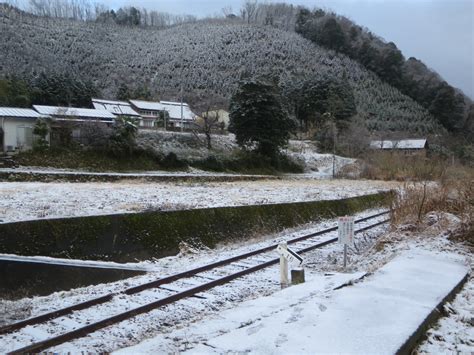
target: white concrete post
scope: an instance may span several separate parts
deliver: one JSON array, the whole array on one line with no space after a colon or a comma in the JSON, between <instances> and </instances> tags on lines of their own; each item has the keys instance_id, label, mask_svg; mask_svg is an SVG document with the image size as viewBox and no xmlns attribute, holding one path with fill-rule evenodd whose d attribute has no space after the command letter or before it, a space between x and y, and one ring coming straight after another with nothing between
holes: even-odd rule
<instances>
[{"instance_id":1,"label":"white concrete post","mask_svg":"<svg viewBox=\"0 0 474 355\"><path fill-rule=\"evenodd\" d=\"M280 258L280 279L281 287L283 288L288 286L289 284L288 271L288 261L285 257L281 255ZM284 249L287 250L287 244L286 242L278 244Z\"/></svg>"}]
</instances>

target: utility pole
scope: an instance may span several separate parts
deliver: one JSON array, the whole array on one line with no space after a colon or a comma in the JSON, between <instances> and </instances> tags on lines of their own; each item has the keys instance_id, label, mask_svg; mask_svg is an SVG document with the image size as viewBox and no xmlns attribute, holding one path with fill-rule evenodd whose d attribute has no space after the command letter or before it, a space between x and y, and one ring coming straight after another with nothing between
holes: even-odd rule
<instances>
[{"instance_id":1,"label":"utility pole","mask_svg":"<svg viewBox=\"0 0 474 355\"><path fill-rule=\"evenodd\" d=\"M333 157L332 172L332 176L333 180L335 178L336 158L336 129L334 117L331 114L332 121L331 121L333 137Z\"/></svg>"},{"instance_id":2,"label":"utility pole","mask_svg":"<svg viewBox=\"0 0 474 355\"><path fill-rule=\"evenodd\" d=\"M181 83L181 103L180 101L181 105L181 131L182 133L184 128L183 113L183 87Z\"/></svg>"}]
</instances>

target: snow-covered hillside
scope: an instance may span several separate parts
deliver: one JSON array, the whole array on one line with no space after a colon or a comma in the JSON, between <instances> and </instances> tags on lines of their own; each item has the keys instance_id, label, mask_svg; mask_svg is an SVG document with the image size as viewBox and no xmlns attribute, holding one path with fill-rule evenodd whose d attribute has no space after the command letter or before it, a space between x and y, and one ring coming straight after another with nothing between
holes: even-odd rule
<instances>
[{"instance_id":1,"label":"snow-covered hillside","mask_svg":"<svg viewBox=\"0 0 474 355\"><path fill-rule=\"evenodd\" d=\"M160 30L127 27L95 23L38 17L0 8L0 30L2 37L0 44L0 74L31 75L32 71L44 71L73 72L96 83L106 97L113 98L121 84L134 86L147 85L158 98L165 99L177 99L182 85L187 102L198 102L203 98L219 98L227 100L242 76L250 77L269 75L279 77L280 86L284 87L297 78L315 76L322 77L327 76L347 80L353 88L358 112L367 119L370 126L379 129L409 130L413 132L430 130L434 126L432 118L425 109L350 59L319 47L295 33L266 26L249 25L234 21L203 21Z\"/></svg>"}]
</instances>

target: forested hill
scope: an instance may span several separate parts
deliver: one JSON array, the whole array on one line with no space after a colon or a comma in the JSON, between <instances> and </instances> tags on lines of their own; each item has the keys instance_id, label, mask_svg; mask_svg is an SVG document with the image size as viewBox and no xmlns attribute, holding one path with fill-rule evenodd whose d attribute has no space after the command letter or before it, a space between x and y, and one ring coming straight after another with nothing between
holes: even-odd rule
<instances>
[{"instance_id":1,"label":"forested hill","mask_svg":"<svg viewBox=\"0 0 474 355\"><path fill-rule=\"evenodd\" d=\"M441 124L450 131L459 133L469 131L474 136L474 106L471 100L459 90L451 86L436 73L419 60L412 57L406 60L401 52L393 42L387 42L343 16L317 9L312 11L301 7L295 15L295 23L294 28L296 32L325 48L344 54L357 61L367 69L377 74L379 78L399 89L403 93L409 96L426 108L435 118Z\"/></svg>"},{"instance_id":2,"label":"forested hill","mask_svg":"<svg viewBox=\"0 0 474 355\"><path fill-rule=\"evenodd\" d=\"M271 26L252 25L239 21L226 20L204 21L162 29L118 26L114 24L106 24L39 17L23 13L9 7L0 7L0 76L15 75L29 80L41 73L67 73L85 80L92 80L102 93L103 97L114 98L123 84L133 88L147 88L155 98L176 99L182 86L186 100L195 103L203 99L228 100L241 77L254 77L268 74L277 77L283 93L290 93L301 87L310 79L337 80L348 83L353 92L357 111L360 117L364 118L369 130L410 131L414 136L439 131L440 127L426 109L347 56L324 48L292 31L281 30ZM291 94L286 99L291 103Z\"/></svg>"}]
</instances>

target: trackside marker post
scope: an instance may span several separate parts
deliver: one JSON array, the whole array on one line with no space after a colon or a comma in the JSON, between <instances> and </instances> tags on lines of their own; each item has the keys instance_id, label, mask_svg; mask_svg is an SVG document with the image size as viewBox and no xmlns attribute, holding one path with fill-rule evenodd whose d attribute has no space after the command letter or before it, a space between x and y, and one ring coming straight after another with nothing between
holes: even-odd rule
<instances>
[{"instance_id":1,"label":"trackside marker post","mask_svg":"<svg viewBox=\"0 0 474 355\"><path fill-rule=\"evenodd\" d=\"M354 236L354 217L345 216L343 217L339 217L338 222L338 242L344 245L344 269L346 269L347 263L347 246L353 244Z\"/></svg>"},{"instance_id":2,"label":"trackside marker post","mask_svg":"<svg viewBox=\"0 0 474 355\"><path fill-rule=\"evenodd\" d=\"M288 272L288 263L297 263L301 265L303 261L303 258L295 252L293 250L289 249L286 242L278 244L277 251L280 255L280 279L281 287L283 288L289 285Z\"/></svg>"}]
</instances>

